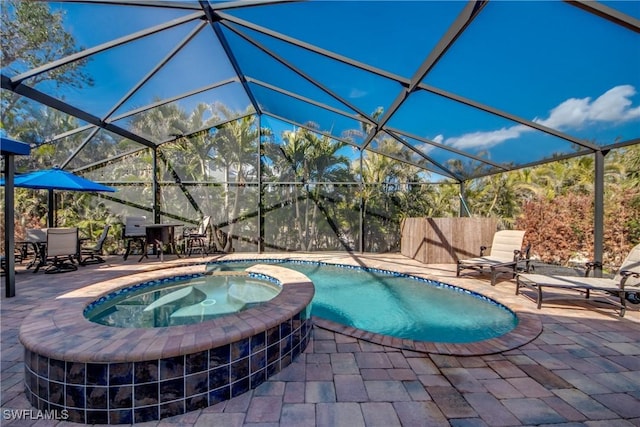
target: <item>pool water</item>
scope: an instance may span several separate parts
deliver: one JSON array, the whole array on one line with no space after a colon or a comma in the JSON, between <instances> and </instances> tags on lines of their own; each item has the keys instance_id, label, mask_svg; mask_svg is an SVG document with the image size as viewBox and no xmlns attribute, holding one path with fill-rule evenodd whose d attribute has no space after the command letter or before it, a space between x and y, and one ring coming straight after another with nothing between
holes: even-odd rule
<instances>
[{"instance_id":1,"label":"pool water","mask_svg":"<svg viewBox=\"0 0 640 427\"><path fill-rule=\"evenodd\" d=\"M351 268L311 262L272 261L285 267L303 273L313 281L315 288L311 315L367 331L399 338L433 342L468 343L498 337L512 330L517 324L517 318L514 313L496 302L480 295L448 285L400 274L362 268ZM221 262L209 264L208 270L242 270L253 265L270 261L258 260L254 262Z\"/></svg>"},{"instance_id":2,"label":"pool water","mask_svg":"<svg viewBox=\"0 0 640 427\"><path fill-rule=\"evenodd\" d=\"M142 286L125 291L103 303L97 304L86 312L86 317L93 322L109 326L145 328L192 324L248 309L273 298L281 291L280 285L264 280L260 280L241 275L221 276L205 275L198 277L163 281L162 285Z\"/></svg>"}]
</instances>

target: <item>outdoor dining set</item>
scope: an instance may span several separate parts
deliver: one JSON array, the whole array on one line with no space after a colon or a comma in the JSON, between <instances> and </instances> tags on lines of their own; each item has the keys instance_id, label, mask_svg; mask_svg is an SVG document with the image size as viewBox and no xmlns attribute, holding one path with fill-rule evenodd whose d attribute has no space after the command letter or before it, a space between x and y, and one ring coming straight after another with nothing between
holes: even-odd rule
<instances>
[{"instance_id":1,"label":"outdoor dining set","mask_svg":"<svg viewBox=\"0 0 640 427\"><path fill-rule=\"evenodd\" d=\"M111 225L106 224L96 242L80 236L78 227L65 227L31 228L26 230L24 239L16 241L16 259L21 262L28 260L27 269L33 268L34 273L43 270L47 274L74 271L80 266L106 262L102 256L104 244L108 237ZM123 257L125 261L134 251L140 254L139 263L149 255L148 247L152 246L151 253L164 261L164 253L171 253L180 257L181 252L187 255L197 252L204 254L209 253L206 238L209 221L208 217L194 229L185 228L182 234L181 242L178 246L175 229L185 225L180 223L152 224L143 216L130 216L125 218L122 235L122 239L125 250Z\"/></svg>"},{"instance_id":2,"label":"outdoor dining set","mask_svg":"<svg viewBox=\"0 0 640 427\"><path fill-rule=\"evenodd\" d=\"M27 265L27 269L34 268L34 274L43 268L45 273L59 273L77 270L78 266L99 263L103 263L104 259L101 255L103 246L111 226L106 224L99 238L95 244L87 245L90 239L79 237L78 227L31 228L26 230L26 236L24 240L16 242L17 254L20 260L28 259L32 255L30 261Z\"/></svg>"}]
</instances>

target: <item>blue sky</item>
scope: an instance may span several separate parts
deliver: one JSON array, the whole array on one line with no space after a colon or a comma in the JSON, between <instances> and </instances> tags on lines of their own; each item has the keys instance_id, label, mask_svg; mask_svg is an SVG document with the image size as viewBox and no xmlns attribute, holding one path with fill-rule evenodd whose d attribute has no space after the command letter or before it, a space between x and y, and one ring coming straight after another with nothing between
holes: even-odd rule
<instances>
[{"instance_id":1,"label":"blue sky","mask_svg":"<svg viewBox=\"0 0 640 427\"><path fill-rule=\"evenodd\" d=\"M425 78L423 83L560 131L574 137L604 145L640 137L640 36L633 32L563 2L491 1ZM403 79L410 79L466 4L460 1L363 2L357 1L326 1L281 4L226 11L229 15L375 67ZM222 29L242 70L251 78L352 114L370 114L379 106L387 109L403 88L397 81L353 68L244 27L230 24L334 93L340 100L333 98L228 29ZM411 95L388 124L414 135L500 162L512 159L521 164L574 150L569 143L514 122L482 112L425 91L419 91ZM96 79L96 87L56 95L99 116L105 114L117 101L200 22L189 23L92 57L87 70ZM116 114L150 103L155 97L165 98L236 76L211 28L207 25L190 44ZM66 25L82 46L91 47L193 12L170 9L65 3L53 7L66 9ZM253 85L258 102L269 112L301 122L313 120L338 137L355 123L332 112L323 113L269 89ZM241 112L248 106L248 99L237 84L234 89L216 90L194 99L180 102L187 111L201 101L222 102ZM609 2L605 3L637 18L640 14L640 2ZM427 153L439 151L429 146L419 146ZM43 91L55 90L43 85Z\"/></svg>"}]
</instances>

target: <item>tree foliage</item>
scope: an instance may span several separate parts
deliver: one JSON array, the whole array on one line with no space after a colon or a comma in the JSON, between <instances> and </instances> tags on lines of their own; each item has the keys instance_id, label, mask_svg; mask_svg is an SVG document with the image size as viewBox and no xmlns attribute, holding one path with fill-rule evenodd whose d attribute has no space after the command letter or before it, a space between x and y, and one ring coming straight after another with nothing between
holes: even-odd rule
<instances>
[{"instance_id":1,"label":"tree foliage","mask_svg":"<svg viewBox=\"0 0 640 427\"><path fill-rule=\"evenodd\" d=\"M17 0L7 0L2 2L0 13L0 62L10 75L16 75L31 70L82 50L76 43L72 35L63 28L63 12L53 12L45 2L37 2ZM2 107L0 111L1 123L5 129L9 129L13 137L35 142L43 142L43 136L36 129L42 129L43 122L39 116L43 115L42 107L37 107L18 95L8 91L2 91ZM87 59L73 62L36 75L29 79L28 84L33 87L46 81L58 87L77 88L93 84L93 80L83 69Z\"/></svg>"}]
</instances>

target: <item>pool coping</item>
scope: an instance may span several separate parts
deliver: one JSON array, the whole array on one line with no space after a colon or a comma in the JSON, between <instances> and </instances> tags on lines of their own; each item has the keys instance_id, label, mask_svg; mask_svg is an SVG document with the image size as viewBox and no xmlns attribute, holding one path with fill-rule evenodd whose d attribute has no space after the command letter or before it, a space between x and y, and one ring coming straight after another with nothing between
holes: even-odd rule
<instances>
[{"instance_id":1,"label":"pool coping","mask_svg":"<svg viewBox=\"0 0 640 427\"><path fill-rule=\"evenodd\" d=\"M247 271L275 278L282 286L282 291L270 301L237 313L195 324L153 328L122 328L102 325L89 321L83 314L85 308L95 300L116 290L150 280L159 280L179 275L204 273L203 262L192 265L183 265L124 276L94 284L57 296L53 301L49 300L32 310L27 316L20 327L19 338L24 347L42 356L72 362L98 363L132 362L165 358L203 351L210 348L220 346L252 336L259 330L269 329L288 319L294 310L301 311L310 304L314 294L313 283L303 274L279 266L263 264L251 267Z\"/></svg>"},{"instance_id":2,"label":"pool coping","mask_svg":"<svg viewBox=\"0 0 640 427\"><path fill-rule=\"evenodd\" d=\"M366 331L327 320L312 316L313 324L318 327L355 338L384 346L423 353L462 356L475 356L499 353L520 347L530 342L539 336L542 331L542 324L539 318L533 314L513 311L518 318L518 323L514 329L498 337L469 343L429 342L398 338Z\"/></svg>"}]
</instances>

